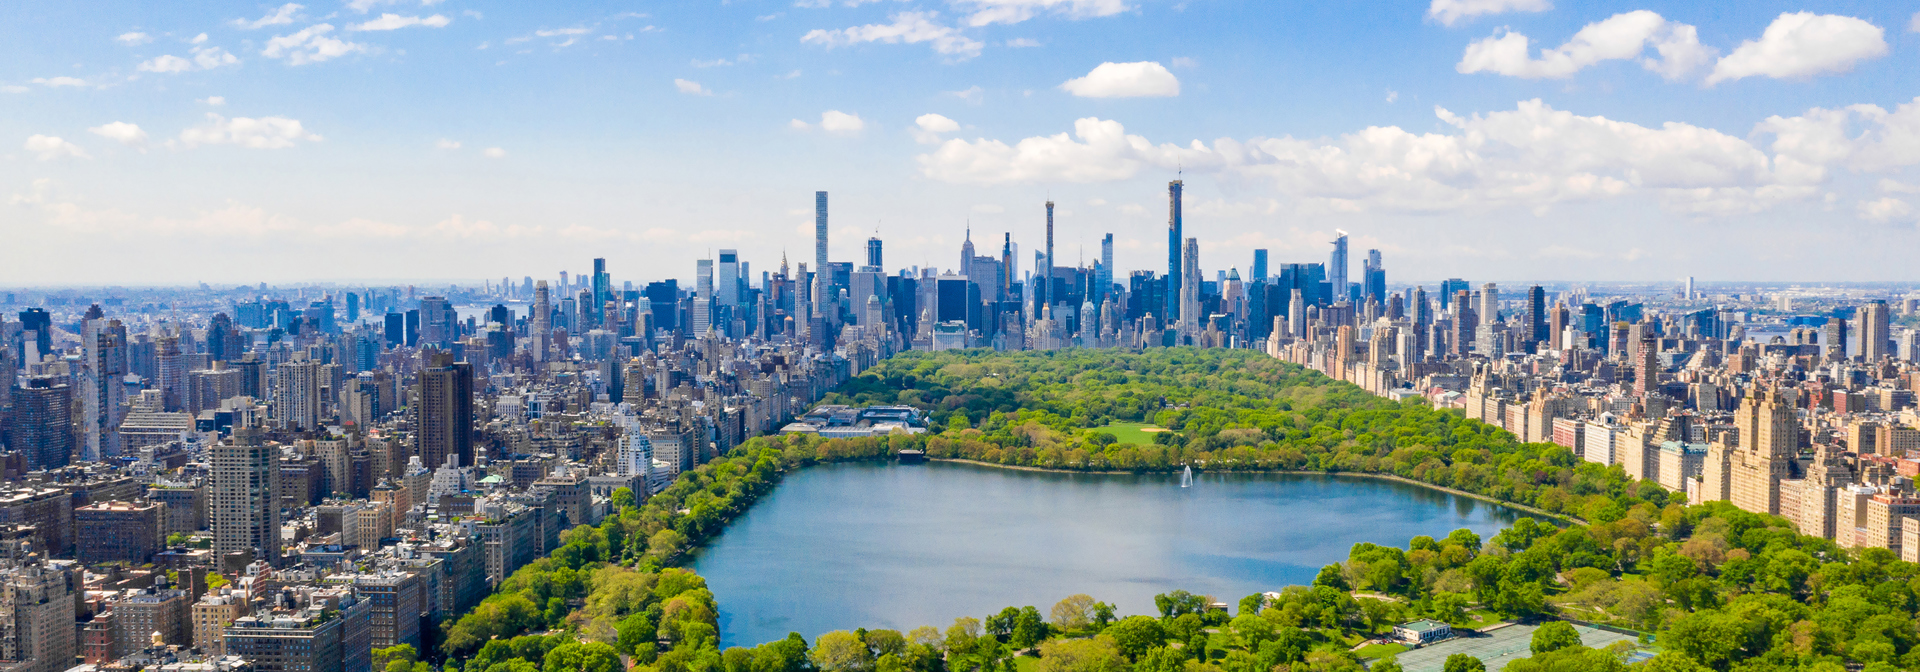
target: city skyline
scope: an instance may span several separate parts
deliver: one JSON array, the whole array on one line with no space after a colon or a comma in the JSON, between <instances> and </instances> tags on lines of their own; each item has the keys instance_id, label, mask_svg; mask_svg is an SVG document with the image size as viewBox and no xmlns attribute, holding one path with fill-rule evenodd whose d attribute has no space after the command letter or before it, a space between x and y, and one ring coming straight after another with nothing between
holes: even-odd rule
<instances>
[{"instance_id":1,"label":"city skyline","mask_svg":"<svg viewBox=\"0 0 1920 672\"><path fill-rule=\"evenodd\" d=\"M1647 2L1597 5L1439 0L1358 12L1253 3L1174 4L1115 0L956 0L944 3L731 3L719 7L625 6L518 7L480 2L228 4L189 14L138 7L44 8L3 29L13 45L0 87L17 112L0 121L0 219L10 232L0 284L164 284L437 279L540 275L600 255L641 279L683 277L685 261L724 247L766 267L812 243L807 192L837 194L830 258L857 261L869 235L887 240L893 267L940 266L973 227L1039 248L1046 200L1056 201L1056 252L1064 261L1098 257L1103 236L1114 234L1115 269L1159 269L1162 184L1178 178L1188 185L1186 234L1197 239L1206 268L1247 267L1231 250L1266 247L1278 259L1318 259L1337 229L1352 231L1354 249L1383 249L1403 278L1473 275L1550 280L1665 281L1690 275L1744 281L1902 281L1898 252L1915 242L1916 84L1912 9L1887 3L1747 4L1730 13L1697 3ZM88 265L37 252L79 238L95 241Z\"/></svg>"}]
</instances>

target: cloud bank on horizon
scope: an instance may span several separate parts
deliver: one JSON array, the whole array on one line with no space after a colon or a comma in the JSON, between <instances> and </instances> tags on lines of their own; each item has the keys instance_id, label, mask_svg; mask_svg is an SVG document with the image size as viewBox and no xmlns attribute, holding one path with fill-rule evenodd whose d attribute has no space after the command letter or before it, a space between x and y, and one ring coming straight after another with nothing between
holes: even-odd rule
<instances>
[{"instance_id":1,"label":"cloud bank on horizon","mask_svg":"<svg viewBox=\"0 0 1920 672\"><path fill-rule=\"evenodd\" d=\"M0 120L15 149L0 152L0 218L15 243L0 253L0 284L366 277L482 277L545 274L596 255L623 259L633 279L682 276L715 245L732 245L768 269L781 252L809 248L812 190L835 191L835 256L853 257L866 234L886 238L890 265L945 264L967 225L1035 239L1035 202L1062 199L1061 226L1084 243L1110 231L1120 240L1122 268L1156 268L1166 180L1188 181L1188 230L1202 239L1206 267L1241 266L1245 247L1272 247L1276 258L1318 258L1326 232L1341 227L1390 254L1398 278L1449 277L1469 266L1500 277L1639 279L1695 275L1765 279L1906 279L1898 253L1920 239L1920 13L1897 3L1646 3L1617 12L1543 0L1431 0L1427 7L1331 16L1306 3L1115 0L788 0L701 6L531 5L450 0L308 0L248 12L92 13L82 20L45 7L0 30L12 44L0 91L19 113ZM93 267L33 251L98 236Z\"/></svg>"}]
</instances>

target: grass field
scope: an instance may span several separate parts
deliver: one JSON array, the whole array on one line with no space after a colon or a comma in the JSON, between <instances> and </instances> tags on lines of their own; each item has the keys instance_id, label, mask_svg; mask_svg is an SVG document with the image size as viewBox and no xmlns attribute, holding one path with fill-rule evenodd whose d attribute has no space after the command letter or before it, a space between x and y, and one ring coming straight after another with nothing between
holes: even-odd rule
<instances>
[{"instance_id":1,"label":"grass field","mask_svg":"<svg viewBox=\"0 0 1920 672\"><path fill-rule=\"evenodd\" d=\"M1121 444L1152 445L1155 432L1150 430L1166 431L1154 425L1143 423L1117 422L1101 427L1095 428L1095 431L1103 431L1113 434Z\"/></svg>"}]
</instances>

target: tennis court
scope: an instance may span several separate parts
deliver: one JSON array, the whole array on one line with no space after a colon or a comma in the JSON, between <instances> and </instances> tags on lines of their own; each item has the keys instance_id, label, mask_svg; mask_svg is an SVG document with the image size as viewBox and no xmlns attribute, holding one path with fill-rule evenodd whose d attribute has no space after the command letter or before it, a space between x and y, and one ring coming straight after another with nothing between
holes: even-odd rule
<instances>
[{"instance_id":1,"label":"tennis court","mask_svg":"<svg viewBox=\"0 0 1920 672\"><path fill-rule=\"evenodd\" d=\"M1396 658L1406 672L1443 672L1445 658L1456 653L1463 653L1479 658L1490 672L1498 672L1510 661L1531 656L1529 648L1532 633L1539 626L1517 624L1457 638L1398 654ZM1574 625L1585 647L1602 649L1615 641L1632 640L1631 636Z\"/></svg>"}]
</instances>

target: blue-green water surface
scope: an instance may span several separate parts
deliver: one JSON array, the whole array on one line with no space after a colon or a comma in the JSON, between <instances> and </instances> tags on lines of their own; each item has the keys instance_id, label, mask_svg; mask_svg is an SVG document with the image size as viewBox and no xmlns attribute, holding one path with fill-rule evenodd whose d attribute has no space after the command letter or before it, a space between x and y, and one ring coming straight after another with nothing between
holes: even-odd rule
<instances>
[{"instance_id":1,"label":"blue-green water surface","mask_svg":"<svg viewBox=\"0 0 1920 672\"><path fill-rule=\"evenodd\" d=\"M792 474L698 555L694 565L716 595L723 646L751 645L798 632L809 639L837 629L947 627L958 616L984 617L1007 606L1036 605L1044 616L1056 601L1079 592L1116 605L1122 614L1153 613L1152 595L1181 588L1232 603L1249 594L1310 582L1323 565L1344 560L1352 544L1363 542L1400 546L1416 535L1442 536L1464 526L1487 538L1524 514L1512 509L1413 485L1371 478L1288 474L1197 474L1193 488L1180 488L1178 474L1126 475L1032 472L950 463L904 465L872 462L814 466Z\"/></svg>"}]
</instances>

